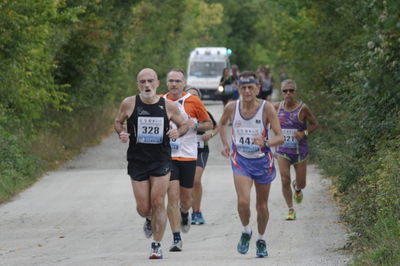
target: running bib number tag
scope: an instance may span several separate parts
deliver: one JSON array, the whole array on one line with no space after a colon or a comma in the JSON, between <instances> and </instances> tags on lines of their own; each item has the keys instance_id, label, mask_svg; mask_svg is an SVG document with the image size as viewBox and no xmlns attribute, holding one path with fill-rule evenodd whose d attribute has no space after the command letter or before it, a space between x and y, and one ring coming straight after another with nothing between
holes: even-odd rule
<instances>
[{"instance_id":1,"label":"running bib number tag","mask_svg":"<svg viewBox=\"0 0 400 266\"><path fill-rule=\"evenodd\" d=\"M180 144L180 140L179 138L177 139L170 139L170 146L172 151L178 151L179 149Z\"/></svg>"},{"instance_id":2,"label":"running bib number tag","mask_svg":"<svg viewBox=\"0 0 400 266\"><path fill-rule=\"evenodd\" d=\"M237 148L238 152L251 153L255 153L260 151L260 147L254 143L253 139L257 136L261 136L261 131L260 133L258 129L252 128L235 128L235 141Z\"/></svg>"},{"instance_id":3,"label":"running bib number tag","mask_svg":"<svg viewBox=\"0 0 400 266\"><path fill-rule=\"evenodd\" d=\"M282 129L283 134L284 138L284 142L282 145L283 147L288 148L296 148L298 144L298 142L296 138L295 137L295 132L297 132L297 129Z\"/></svg>"},{"instance_id":4,"label":"running bib number tag","mask_svg":"<svg viewBox=\"0 0 400 266\"><path fill-rule=\"evenodd\" d=\"M202 138L202 135L197 135L197 147L201 149L204 148L204 142Z\"/></svg>"},{"instance_id":5,"label":"running bib number tag","mask_svg":"<svg viewBox=\"0 0 400 266\"><path fill-rule=\"evenodd\" d=\"M163 139L164 118L162 117L140 117L139 115L138 120L138 134L137 141L138 143L153 144L158 144L162 143Z\"/></svg>"}]
</instances>

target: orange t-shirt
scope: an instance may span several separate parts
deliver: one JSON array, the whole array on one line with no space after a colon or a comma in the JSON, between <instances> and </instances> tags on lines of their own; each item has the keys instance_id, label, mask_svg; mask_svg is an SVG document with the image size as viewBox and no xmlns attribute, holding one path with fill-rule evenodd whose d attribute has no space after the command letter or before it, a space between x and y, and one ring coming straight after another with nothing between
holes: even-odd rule
<instances>
[{"instance_id":1,"label":"orange t-shirt","mask_svg":"<svg viewBox=\"0 0 400 266\"><path fill-rule=\"evenodd\" d=\"M210 118L204 105L200 99L199 97L193 95L185 100L185 104L184 107L186 112L190 117L195 118L200 122L202 122L210 119ZM169 93L165 95L167 95L167 99L172 100L170 101L175 101L179 99L173 98ZM181 97L185 96L188 92L183 92Z\"/></svg>"},{"instance_id":2,"label":"orange t-shirt","mask_svg":"<svg viewBox=\"0 0 400 266\"><path fill-rule=\"evenodd\" d=\"M186 113L192 118L197 118L198 122L202 122L208 120L210 120L210 118L205 107L203 103L200 99L199 97L193 95L193 96L188 97L185 101L184 108ZM171 94L167 93L166 95L168 100L175 101L179 99L187 94L187 92L183 92L180 98L173 98ZM173 160L184 161L189 161L196 160L191 158L176 157L172 157Z\"/></svg>"}]
</instances>

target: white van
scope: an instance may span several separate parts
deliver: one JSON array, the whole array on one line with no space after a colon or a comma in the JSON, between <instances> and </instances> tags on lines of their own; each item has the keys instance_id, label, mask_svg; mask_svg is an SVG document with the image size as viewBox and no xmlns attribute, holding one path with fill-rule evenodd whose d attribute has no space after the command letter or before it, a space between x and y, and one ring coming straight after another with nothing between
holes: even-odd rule
<instances>
[{"instance_id":1,"label":"white van","mask_svg":"<svg viewBox=\"0 0 400 266\"><path fill-rule=\"evenodd\" d=\"M197 87L202 93L202 99L220 100L220 95L218 92L219 83L222 76L223 69L230 66L229 57L232 52L230 49L223 47L198 47L191 51L188 62L187 73L187 83L188 87Z\"/></svg>"}]
</instances>

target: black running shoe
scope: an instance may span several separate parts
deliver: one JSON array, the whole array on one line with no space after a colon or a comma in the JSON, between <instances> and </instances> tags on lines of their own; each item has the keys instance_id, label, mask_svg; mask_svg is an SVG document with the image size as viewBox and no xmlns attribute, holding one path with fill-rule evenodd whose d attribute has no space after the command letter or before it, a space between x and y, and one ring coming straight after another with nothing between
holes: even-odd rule
<instances>
[{"instance_id":1,"label":"black running shoe","mask_svg":"<svg viewBox=\"0 0 400 266\"><path fill-rule=\"evenodd\" d=\"M150 220L146 218L145 225L144 223L143 230L146 238L150 238L152 235L152 231L151 220Z\"/></svg>"},{"instance_id":2,"label":"black running shoe","mask_svg":"<svg viewBox=\"0 0 400 266\"><path fill-rule=\"evenodd\" d=\"M189 230L190 229L191 221L189 213L184 214L186 213L181 212L181 229L183 233L187 233Z\"/></svg>"}]
</instances>

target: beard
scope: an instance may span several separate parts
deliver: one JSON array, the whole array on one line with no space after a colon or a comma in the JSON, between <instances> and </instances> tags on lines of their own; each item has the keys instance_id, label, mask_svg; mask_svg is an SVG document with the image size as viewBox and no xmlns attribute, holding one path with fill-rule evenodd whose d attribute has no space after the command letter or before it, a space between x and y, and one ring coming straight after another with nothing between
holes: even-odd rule
<instances>
[{"instance_id":1,"label":"beard","mask_svg":"<svg viewBox=\"0 0 400 266\"><path fill-rule=\"evenodd\" d=\"M154 97L156 95L155 90L151 90L151 92L142 92L140 93L141 97L143 97L145 99L150 99Z\"/></svg>"}]
</instances>

